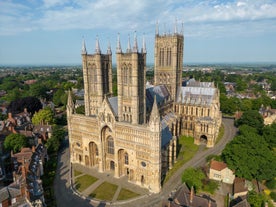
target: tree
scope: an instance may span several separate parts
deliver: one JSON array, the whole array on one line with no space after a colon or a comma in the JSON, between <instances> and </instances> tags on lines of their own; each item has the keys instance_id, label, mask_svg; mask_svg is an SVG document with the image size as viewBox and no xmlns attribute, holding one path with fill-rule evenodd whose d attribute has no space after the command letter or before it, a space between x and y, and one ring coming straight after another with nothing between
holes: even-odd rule
<instances>
[{"instance_id":1,"label":"tree","mask_svg":"<svg viewBox=\"0 0 276 207\"><path fill-rule=\"evenodd\" d=\"M254 191L249 191L248 197L248 201L252 207L262 207L264 203L264 199L265 200L263 195L262 194L258 194Z\"/></svg>"},{"instance_id":2,"label":"tree","mask_svg":"<svg viewBox=\"0 0 276 207\"><path fill-rule=\"evenodd\" d=\"M52 110L48 107L45 108L40 110L39 112L35 113L32 119L32 123L35 125L43 124L47 124L51 125L55 123L54 114Z\"/></svg>"},{"instance_id":3,"label":"tree","mask_svg":"<svg viewBox=\"0 0 276 207\"><path fill-rule=\"evenodd\" d=\"M29 95L32 96L39 98L47 98L47 93L46 93L48 89L46 86L40 83L34 83L36 84L32 84L30 87L29 91Z\"/></svg>"},{"instance_id":4,"label":"tree","mask_svg":"<svg viewBox=\"0 0 276 207\"><path fill-rule=\"evenodd\" d=\"M60 146L63 141L65 137L65 132L62 128L55 126L57 127L54 127L52 136L47 141L46 146L49 153L57 153L58 149L59 151Z\"/></svg>"},{"instance_id":5,"label":"tree","mask_svg":"<svg viewBox=\"0 0 276 207\"><path fill-rule=\"evenodd\" d=\"M276 79L272 81L270 88L272 91L276 91ZM275 77L275 76L274 75L274 77Z\"/></svg>"},{"instance_id":6,"label":"tree","mask_svg":"<svg viewBox=\"0 0 276 207\"><path fill-rule=\"evenodd\" d=\"M191 168L189 168L185 170L182 175L182 180L183 184L185 182L190 189L193 186L195 189L197 191L201 189L202 189L203 183L202 181L205 177L204 173L199 169Z\"/></svg>"},{"instance_id":7,"label":"tree","mask_svg":"<svg viewBox=\"0 0 276 207\"><path fill-rule=\"evenodd\" d=\"M222 159L226 162L230 169L235 171L236 176L245 178L249 180L255 179L260 180L270 180L276 176L276 157L272 151L269 148L263 137L253 132L247 132L235 137L232 141L228 143L222 153Z\"/></svg>"},{"instance_id":8,"label":"tree","mask_svg":"<svg viewBox=\"0 0 276 207\"><path fill-rule=\"evenodd\" d=\"M13 150L14 153L20 152L21 148L29 146L28 145L28 138L25 136L21 134L11 134L7 136L4 141L4 145L5 149L9 150Z\"/></svg>"},{"instance_id":9,"label":"tree","mask_svg":"<svg viewBox=\"0 0 276 207\"><path fill-rule=\"evenodd\" d=\"M231 97L232 98L228 98L225 94L221 94L220 97L220 108L223 113L232 115L236 110L237 112L237 109L235 101L237 101L236 99Z\"/></svg>"},{"instance_id":10,"label":"tree","mask_svg":"<svg viewBox=\"0 0 276 207\"><path fill-rule=\"evenodd\" d=\"M276 123L271 123L273 124L264 127L263 132L263 136L266 141L271 149L276 147Z\"/></svg>"},{"instance_id":11,"label":"tree","mask_svg":"<svg viewBox=\"0 0 276 207\"><path fill-rule=\"evenodd\" d=\"M263 118L259 112L255 110L248 110L250 111L245 111L241 117L241 118L236 121L236 125L239 126L243 125L244 124L250 126L259 130L261 130L263 128L264 124Z\"/></svg>"},{"instance_id":12,"label":"tree","mask_svg":"<svg viewBox=\"0 0 276 207\"><path fill-rule=\"evenodd\" d=\"M33 114L38 111L42 108L42 104L41 104L40 100L34 97L24 97L26 98L18 99L17 99L11 102L7 108L8 111L12 113L18 113L23 112L26 107L27 109L27 111Z\"/></svg>"},{"instance_id":13,"label":"tree","mask_svg":"<svg viewBox=\"0 0 276 207\"><path fill-rule=\"evenodd\" d=\"M57 106L58 106L62 105L62 101L61 98L65 92L63 89L59 89L54 93L53 98L53 103Z\"/></svg>"},{"instance_id":14,"label":"tree","mask_svg":"<svg viewBox=\"0 0 276 207\"><path fill-rule=\"evenodd\" d=\"M76 108L76 113L79 114L85 114L85 109L84 105L80 106Z\"/></svg>"}]
</instances>

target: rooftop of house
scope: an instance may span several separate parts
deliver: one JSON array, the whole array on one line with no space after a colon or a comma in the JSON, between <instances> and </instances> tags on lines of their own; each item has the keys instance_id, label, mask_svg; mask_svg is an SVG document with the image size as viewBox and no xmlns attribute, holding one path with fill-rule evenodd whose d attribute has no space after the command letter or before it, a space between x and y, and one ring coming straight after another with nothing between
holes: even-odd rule
<instances>
[{"instance_id":1,"label":"rooftop of house","mask_svg":"<svg viewBox=\"0 0 276 207\"><path fill-rule=\"evenodd\" d=\"M247 192L248 190L248 186L245 179L244 178L240 178L236 177L234 181L233 190L233 192L234 194L243 192Z\"/></svg>"},{"instance_id":2,"label":"rooftop of house","mask_svg":"<svg viewBox=\"0 0 276 207\"><path fill-rule=\"evenodd\" d=\"M21 193L20 189L13 187L7 186L1 189L0 190L0 203L1 203L6 200L9 199L15 198L21 195Z\"/></svg>"},{"instance_id":3,"label":"rooftop of house","mask_svg":"<svg viewBox=\"0 0 276 207\"><path fill-rule=\"evenodd\" d=\"M193 189L192 187L191 192L185 184L176 192L176 193L174 197L169 206L171 207L190 206L210 207L217 207L216 201L212 199L208 196L204 195L200 196L195 194Z\"/></svg>"},{"instance_id":4,"label":"rooftop of house","mask_svg":"<svg viewBox=\"0 0 276 207\"><path fill-rule=\"evenodd\" d=\"M210 169L211 169L215 170L220 171L226 168L227 168L227 164L226 163L214 160L212 160L210 164Z\"/></svg>"},{"instance_id":5,"label":"rooftop of house","mask_svg":"<svg viewBox=\"0 0 276 207\"><path fill-rule=\"evenodd\" d=\"M18 162L23 164L24 163L28 160L28 162L30 161L33 153L32 149L28 148L22 148L20 152L12 155L12 157L16 158Z\"/></svg>"}]
</instances>

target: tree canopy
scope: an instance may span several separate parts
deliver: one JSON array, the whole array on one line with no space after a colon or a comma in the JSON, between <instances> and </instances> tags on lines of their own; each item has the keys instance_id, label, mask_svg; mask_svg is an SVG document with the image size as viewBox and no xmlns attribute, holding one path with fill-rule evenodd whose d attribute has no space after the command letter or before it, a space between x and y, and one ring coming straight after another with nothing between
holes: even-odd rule
<instances>
[{"instance_id":1,"label":"tree canopy","mask_svg":"<svg viewBox=\"0 0 276 207\"><path fill-rule=\"evenodd\" d=\"M253 131L247 131L247 133L244 129L241 135L237 136L230 142L226 146L222 153L222 159L226 162L230 169L235 171L236 176L245 178L249 180L255 179L260 180L268 180L274 178L276 175L276 157L273 151L270 150L264 138L257 134Z\"/></svg>"},{"instance_id":2,"label":"tree canopy","mask_svg":"<svg viewBox=\"0 0 276 207\"><path fill-rule=\"evenodd\" d=\"M40 110L39 112L35 113L32 119L32 123L35 125L43 124L47 124L51 125L55 123L54 114L52 110L48 107L45 108Z\"/></svg>"},{"instance_id":3,"label":"tree canopy","mask_svg":"<svg viewBox=\"0 0 276 207\"><path fill-rule=\"evenodd\" d=\"M274 123L270 125L264 127L263 132L263 136L266 141L269 145L269 146L271 149L275 147L276 147L276 123Z\"/></svg>"},{"instance_id":4,"label":"tree canopy","mask_svg":"<svg viewBox=\"0 0 276 207\"><path fill-rule=\"evenodd\" d=\"M202 181L205 177L204 173L199 169L191 168L189 168L185 170L182 175L182 180L183 184L185 182L190 189L193 186L195 189L197 191L202 189L203 185Z\"/></svg>"},{"instance_id":5,"label":"tree canopy","mask_svg":"<svg viewBox=\"0 0 276 207\"><path fill-rule=\"evenodd\" d=\"M56 153L60 147L61 144L65 137L65 130L64 132L63 128L58 127L54 127L53 131L53 135L48 139L46 145L48 152L49 153Z\"/></svg>"},{"instance_id":6,"label":"tree canopy","mask_svg":"<svg viewBox=\"0 0 276 207\"><path fill-rule=\"evenodd\" d=\"M263 128L264 124L263 118L260 113L256 110L248 110L250 111L246 111L242 114L241 118L236 121L236 125L238 126L245 125L243 124L250 126L259 130L261 130Z\"/></svg>"},{"instance_id":7,"label":"tree canopy","mask_svg":"<svg viewBox=\"0 0 276 207\"><path fill-rule=\"evenodd\" d=\"M25 136L21 134L11 134L7 136L4 141L4 145L5 149L9 150L13 150L14 153L20 152L21 148L29 146L28 145L28 138Z\"/></svg>"},{"instance_id":8,"label":"tree canopy","mask_svg":"<svg viewBox=\"0 0 276 207\"><path fill-rule=\"evenodd\" d=\"M42 105L39 99L34 97L26 97L24 98L15 100L10 102L9 106L7 108L9 112L14 113L19 113L24 111L24 108L27 108L28 112L32 113L33 114L38 111L42 108Z\"/></svg>"}]
</instances>

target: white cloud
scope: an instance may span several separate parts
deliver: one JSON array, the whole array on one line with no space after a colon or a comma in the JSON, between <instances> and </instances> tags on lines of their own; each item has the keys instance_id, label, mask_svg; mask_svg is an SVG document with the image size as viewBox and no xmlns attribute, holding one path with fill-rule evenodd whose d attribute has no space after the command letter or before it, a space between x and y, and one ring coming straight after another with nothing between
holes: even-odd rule
<instances>
[{"instance_id":1,"label":"white cloud","mask_svg":"<svg viewBox=\"0 0 276 207\"><path fill-rule=\"evenodd\" d=\"M189 35L194 36L205 34L215 35L214 33L222 34L229 31L234 27L238 33L249 32L246 28L247 24L254 30L254 24L258 29L265 25L269 27L265 29L275 29L276 9L276 2L269 0L243 0L226 2L217 0L210 1L182 0L175 1L171 0L158 0L154 1L142 0L97 0L93 1L87 0L43 0L42 4L29 3L28 5L24 5L10 1L4 2L0 2L0 35L14 34L27 31L40 29L41 30L87 29L102 29L106 28L117 31L126 30L136 30L145 31L149 30L154 31L155 22L159 21L164 29L163 23L167 24L166 29L172 31L173 25L176 17L179 21L184 21L186 29ZM273 25L268 26L269 22Z\"/></svg>"}]
</instances>

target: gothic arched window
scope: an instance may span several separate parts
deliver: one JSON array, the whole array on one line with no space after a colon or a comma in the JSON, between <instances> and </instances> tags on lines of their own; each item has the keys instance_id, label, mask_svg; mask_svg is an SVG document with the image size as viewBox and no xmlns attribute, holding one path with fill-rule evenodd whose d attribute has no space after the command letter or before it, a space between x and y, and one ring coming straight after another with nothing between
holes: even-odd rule
<instances>
[{"instance_id":1,"label":"gothic arched window","mask_svg":"<svg viewBox=\"0 0 276 207\"><path fill-rule=\"evenodd\" d=\"M110 154L114 154L114 141L112 137L108 137L107 142L107 152Z\"/></svg>"},{"instance_id":2,"label":"gothic arched window","mask_svg":"<svg viewBox=\"0 0 276 207\"><path fill-rule=\"evenodd\" d=\"M125 153L125 164L129 165L127 164L129 164L128 153Z\"/></svg>"}]
</instances>

